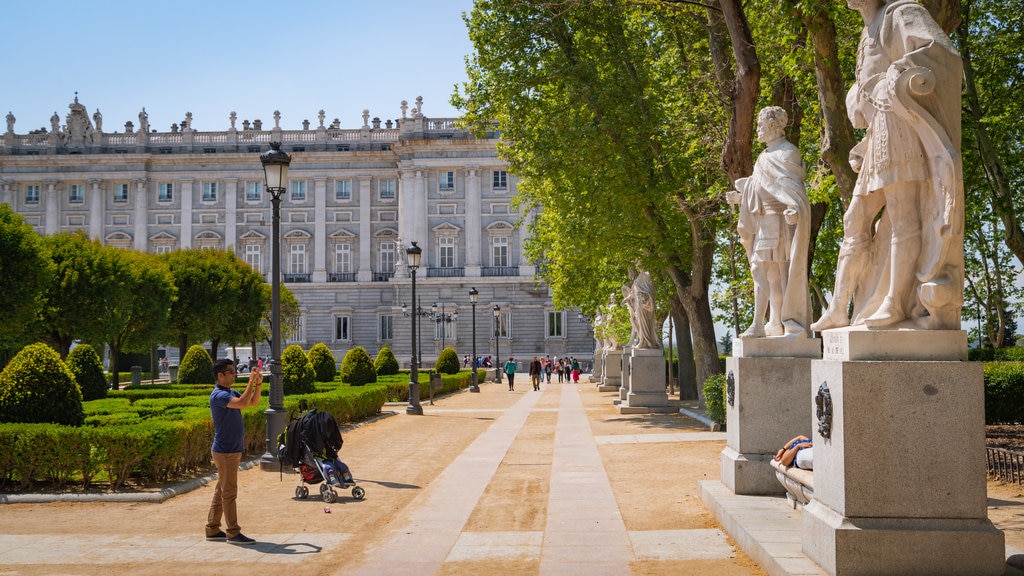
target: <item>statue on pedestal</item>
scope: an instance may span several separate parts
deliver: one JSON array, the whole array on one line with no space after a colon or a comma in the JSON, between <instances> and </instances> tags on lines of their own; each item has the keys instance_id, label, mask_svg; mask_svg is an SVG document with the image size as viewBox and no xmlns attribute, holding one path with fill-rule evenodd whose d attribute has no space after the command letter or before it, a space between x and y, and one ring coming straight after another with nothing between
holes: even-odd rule
<instances>
[{"instance_id":1,"label":"statue on pedestal","mask_svg":"<svg viewBox=\"0 0 1024 576\"><path fill-rule=\"evenodd\" d=\"M858 49L856 81L847 94L847 109L854 127L867 129L865 138L851 150L851 164L858 175L853 195L844 217L844 240L839 254L833 298L823 316L810 327L815 331L847 326L852 322L846 307L854 300L852 324L876 328L959 329L964 275L963 246L964 211L960 133L962 61L950 40L923 6L912 0L848 0L848 6L861 14L865 25Z\"/></svg>"},{"instance_id":2,"label":"statue on pedestal","mask_svg":"<svg viewBox=\"0 0 1024 576\"><path fill-rule=\"evenodd\" d=\"M642 271L634 280L631 287L623 287L624 303L630 312L632 332L629 344L632 348L644 349L661 348L654 316L655 308L655 298L653 282L648 272Z\"/></svg>"},{"instance_id":3,"label":"statue on pedestal","mask_svg":"<svg viewBox=\"0 0 1024 576\"><path fill-rule=\"evenodd\" d=\"M798 149L785 138L784 130L789 117L783 108L772 106L760 110L756 136L768 147L758 156L751 177L737 179L734 190L727 194L728 202L739 205L738 234L748 256L754 284L754 316L751 326L738 337L745 338L772 336L805 337L810 319L807 258L810 229L810 207L804 184L805 169ZM769 314L768 325L764 324L766 310Z\"/></svg>"}]
</instances>

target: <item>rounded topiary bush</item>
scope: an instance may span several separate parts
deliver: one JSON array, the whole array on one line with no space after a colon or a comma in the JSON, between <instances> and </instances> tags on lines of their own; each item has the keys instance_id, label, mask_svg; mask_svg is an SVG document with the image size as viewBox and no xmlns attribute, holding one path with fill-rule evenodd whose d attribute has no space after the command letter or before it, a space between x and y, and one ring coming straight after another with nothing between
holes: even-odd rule
<instances>
[{"instance_id":1,"label":"rounded topiary bush","mask_svg":"<svg viewBox=\"0 0 1024 576\"><path fill-rule=\"evenodd\" d=\"M331 351L325 344L321 342L313 346L308 353L309 360L314 370L316 382L329 382L333 381L337 371L336 366L336 359Z\"/></svg>"},{"instance_id":2,"label":"rounded topiary bush","mask_svg":"<svg viewBox=\"0 0 1024 576\"><path fill-rule=\"evenodd\" d=\"M351 386L361 386L366 384L375 383L377 380L377 375L370 357L364 347L360 346L356 346L347 352L343 360L341 368L341 381Z\"/></svg>"},{"instance_id":3,"label":"rounded topiary bush","mask_svg":"<svg viewBox=\"0 0 1024 576\"><path fill-rule=\"evenodd\" d=\"M283 393L286 395L311 393L315 391L314 383L315 377L314 369L307 356L299 345L294 344L287 347L282 354L281 358L282 370L282 381Z\"/></svg>"},{"instance_id":4,"label":"rounded topiary bush","mask_svg":"<svg viewBox=\"0 0 1024 576\"><path fill-rule=\"evenodd\" d=\"M719 424L725 424L726 420L726 378L724 374L716 374L706 378L703 389L705 408L708 417Z\"/></svg>"},{"instance_id":5,"label":"rounded topiary bush","mask_svg":"<svg viewBox=\"0 0 1024 576\"><path fill-rule=\"evenodd\" d=\"M83 401L87 401L105 398L109 387L104 373L99 355L93 347L87 344L79 344L68 354L66 363L80 389Z\"/></svg>"},{"instance_id":6,"label":"rounded topiary bush","mask_svg":"<svg viewBox=\"0 0 1024 576\"><path fill-rule=\"evenodd\" d=\"M178 383L187 384L215 384L215 378L212 372L213 366L213 362L209 354L206 349L199 345L193 345L187 351L180 364L178 375Z\"/></svg>"},{"instance_id":7,"label":"rounded topiary bush","mask_svg":"<svg viewBox=\"0 0 1024 576\"><path fill-rule=\"evenodd\" d=\"M376 374L381 376L398 374L399 370L399 364L391 348L385 345L380 350L374 360L374 366Z\"/></svg>"},{"instance_id":8,"label":"rounded topiary bush","mask_svg":"<svg viewBox=\"0 0 1024 576\"><path fill-rule=\"evenodd\" d=\"M84 423L84 415L81 392L71 372L55 350L44 344L39 343L26 346L13 358L0 375L0 422L45 423L80 426Z\"/></svg>"},{"instance_id":9,"label":"rounded topiary bush","mask_svg":"<svg viewBox=\"0 0 1024 576\"><path fill-rule=\"evenodd\" d=\"M446 347L441 351L434 368L435 372L443 374L455 374L459 372L460 368L460 362L456 351L450 347Z\"/></svg>"}]
</instances>

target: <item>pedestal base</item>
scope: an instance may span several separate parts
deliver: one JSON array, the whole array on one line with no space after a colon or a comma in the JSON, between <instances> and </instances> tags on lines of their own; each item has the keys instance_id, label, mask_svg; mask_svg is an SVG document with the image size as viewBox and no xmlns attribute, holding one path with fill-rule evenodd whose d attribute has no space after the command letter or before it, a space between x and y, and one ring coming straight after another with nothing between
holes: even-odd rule
<instances>
[{"instance_id":1,"label":"pedestal base","mask_svg":"<svg viewBox=\"0 0 1024 576\"><path fill-rule=\"evenodd\" d=\"M770 462L779 448L793 437L803 435L810 437L812 417L811 378L811 358L729 357L726 362L727 377L727 408L726 422L727 447L721 454L721 482L736 494L751 495L785 494L785 490L776 478ZM807 349L817 349L819 342L815 339Z\"/></svg>"},{"instance_id":2,"label":"pedestal base","mask_svg":"<svg viewBox=\"0 0 1024 576\"><path fill-rule=\"evenodd\" d=\"M665 386L665 361L662 349L633 349L629 361L629 390L620 408L643 408L650 409L668 407L668 398Z\"/></svg>"},{"instance_id":3,"label":"pedestal base","mask_svg":"<svg viewBox=\"0 0 1024 576\"><path fill-rule=\"evenodd\" d=\"M852 361L822 360L812 362L811 376L816 405L814 440L814 501L803 510L803 552L831 574L962 574L995 575L1004 573L1004 536L988 521L984 425L984 383L981 363L949 361ZM914 348L892 339L889 333L887 353ZM857 345L848 350L858 355ZM878 342L868 342L875 349Z\"/></svg>"}]
</instances>

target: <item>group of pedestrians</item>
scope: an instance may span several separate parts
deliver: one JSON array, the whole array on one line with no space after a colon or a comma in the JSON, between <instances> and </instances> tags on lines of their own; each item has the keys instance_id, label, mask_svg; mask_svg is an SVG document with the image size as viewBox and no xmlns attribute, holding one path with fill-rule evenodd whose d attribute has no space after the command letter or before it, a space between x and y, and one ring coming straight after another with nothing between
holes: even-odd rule
<instances>
[{"instance_id":1,"label":"group of pedestrians","mask_svg":"<svg viewBox=\"0 0 1024 576\"><path fill-rule=\"evenodd\" d=\"M552 357L548 355L544 357L534 356L528 367L528 371L534 391L539 391L541 382L551 383L552 374L556 374L559 383L578 382L581 369L578 361L574 357L564 358ZM506 363L502 366L510 391L514 391L514 382L515 374L518 369L518 363L511 355Z\"/></svg>"}]
</instances>

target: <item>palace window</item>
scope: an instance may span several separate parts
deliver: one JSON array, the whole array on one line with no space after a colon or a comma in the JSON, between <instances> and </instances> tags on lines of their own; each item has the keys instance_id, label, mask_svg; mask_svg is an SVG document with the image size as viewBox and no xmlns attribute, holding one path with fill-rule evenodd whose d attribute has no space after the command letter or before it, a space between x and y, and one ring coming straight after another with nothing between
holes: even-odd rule
<instances>
[{"instance_id":1,"label":"palace window","mask_svg":"<svg viewBox=\"0 0 1024 576\"><path fill-rule=\"evenodd\" d=\"M340 180L336 182L336 200L340 200L345 201L351 200L351 180Z\"/></svg>"},{"instance_id":2,"label":"palace window","mask_svg":"<svg viewBox=\"0 0 1024 576\"><path fill-rule=\"evenodd\" d=\"M494 236L492 239L492 266L497 267L505 267L509 266L509 237L505 236Z\"/></svg>"},{"instance_id":3,"label":"palace window","mask_svg":"<svg viewBox=\"0 0 1024 576\"><path fill-rule=\"evenodd\" d=\"M38 204L40 200L40 185L25 185L25 204Z\"/></svg>"},{"instance_id":4,"label":"palace window","mask_svg":"<svg viewBox=\"0 0 1024 576\"><path fill-rule=\"evenodd\" d=\"M450 192L454 191L455 187L454 177L455 175L454 171L441 171L439 174L439 190L445 192Z\"/></svg>"},{"instance_id":5,"label":"palace window","mask_svg":"<svg viewBox=\"0 0 1024 576\"><path fill-rule=\"evenodd\" d=\"M351 320L350 316L335 316L335 341L349 341L351 338Z\"/></svg>"},{"instance_id":6,"label":"palace window","mask_svg":"<svg viewBox=\"0 0 1024 576\"><path fill-rule=\"evenodd\" d=\"M297 242L290 245L289 254L289 274L306 274L306 244Z\"/></svg>"},{"instance_id":7,"label":"palace window","mask_svg":"<svg viewBox=\"0 0 1024 576\"><path fill-rule=\"evenodd\" d=\"M169 202L173 200L173 183L159 183L158 200L160 202Z\"/></svg>"},{"instance_id":8,"label":"palace window","mask_svg":"<svg viewBox=\"0 0 1024 576\"><path fill-rule=\"evenodd\" d=\"M395 199L395 189L396 181L393 179L383 179L379 181L379 195L380 199Z\"/></svg>"},{"instance_id":9,"label":"palace window","mask_svg":"<svg viewBox=\"0 0 1024 576\"><path fill-rule=\"evenodd\" d=\"M396 244L390 241L380 242L379 256L380 266L379 272L388 273L395 273L396 253Z\"/></svg>"},{"instance_id":10,"label":"palace window","mask_svg":"<svg viewBox=\"0 0 1024 576\"><path fill-rule=\"evenodd\" d=\"M492 172L493 176L492 188L495 190L507 190L507 171L501 170L496 170Z\"/></svg>"},{"instance_id":11,"label":"palace window","mask_svg":"<svg viewBox=\"0 0 1024 576\"><path fill-rule=\"evenodd\" d=\"M204 182L202 188L202 201L212 202L217 200L217 186L215 182Z\"/></svg>"},{"instance_id":12,"label":"palace window","mask_svg":"<svg viewBox=\"0 0 1024 576\"><path fill-rule=\"evenodd\" d=\"M291 183L291 199L294 201L305 201L306 197L306 181L296 181Z\"/></svg>"},{"instance_id":13,"label":"palace window","mask_svg":"<svg viewBox=\"0 0 1024 576\"><path fill-rule=\"evenodd\" d=\"M381 315L379 318L379 341L388 341L393 340L393 316L389 315Z\"/></svg>"},{"instance_id":14,"label":"palace window","mask_svg":"<svg viewBox=\"0 0 1024 576\"><path fill-rule=\"evenodd\" d=\"M497 318L491 317L491 336L506 339L511 338L511 311L503 308Z\"/></svg>"},{"instance_id":15,"label":"palace window","mask_svg":"<svg viewBox=\"0 0 1024 576\"><path fill-rule=\"evenodd\" d=\"M443 268L455 268L455 236L442 236L438 238L438 267Z\"/></svg>"},{"instance_id":16,"label":"palace window","mask_svg":"<svg viewBox=\"0 0 1024 576\"><path fill-rule=\"evenodd\" d=\"M129 193L129 185L126 183L119 184L114 184L114 202L127 202Z\"/></svg>"},{"instance_id":17,"label":"palace window","mask_svg":"<svg viewBox=\"0 0 1024 576\"><path fill-rule=\"evenodd\" d=\"M84 203L84 186L80 184L71 184L69 187L69 203Z\"/></svg>"},{"instance_id":18,"label":"palace window","mask_svg":"<svg viewBox=\"0 0 1024 576\"><path fill-rule=\"evenodd\" d=\"M335 271L341 273L350 273L352 268L352 258L351 243L339 243L335 245Z\"/></svg>"},{"instance_id":19,"label":"palace window","mask_svg":"<svg viewBox=\"0 0 1024 576\"><path fill-rule=\"evenodd\" d=\"M257 202L261 200L262 183L253 181L251 182L246 182L246 201L253 202Z\"/></svg>"},{"instance_id":20,"label":"palace window","mask_svg":"<svg viewBox=\"0 0 1024 576\"><path fill-rule=\"evenodd\" d=\"M548 339L559 339L565 337L565 315L563 311L548 311L546 318L546 333Z\"/></svg>"},{"instance_id":21,"label":"palace window","mask_svg":"<svg viewBox=\"0 0 1024 576\"><path fill-rule=\"evenodd\" d=\"M251 268L256 271L262 273L261 266L261 247L259 244L251 243L245 245L245 262L250 265Z\"/></svg>"}]
</instances>

